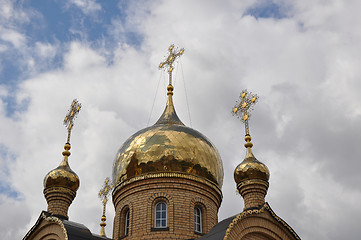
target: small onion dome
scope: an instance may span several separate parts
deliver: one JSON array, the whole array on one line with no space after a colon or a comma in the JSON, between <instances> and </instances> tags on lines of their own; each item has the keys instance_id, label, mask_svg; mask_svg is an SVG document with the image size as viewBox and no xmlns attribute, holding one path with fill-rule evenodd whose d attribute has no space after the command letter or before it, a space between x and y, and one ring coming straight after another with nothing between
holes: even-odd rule
<instances>
[{"instance_id":1,"label":"small onion dome","mask_svg":"<svg viewBox=\"0 0 361 240\"><path fill-rule=\"evenodd\" d=\"M237 185L243 181L248 180L254 179L258 179L263 180L268 182L270 175L270 173L266 165L256 159L252 152L251 148L253 144L250 142L251 138L250 136L246 136L245 140L248 142L244 145L247 149L247 153L245 158L244 161L237 166L234 172L234 178Z\"/></svg>"},{"instance_id":2,"label":"small onion dome","mask_svg":"<svg viewBox=\"0 0 361 240\"><path fill-rule=\"evenodd\" d=\"M64 157L60 165L56 168L52 170L45 176L44 181L44 188L57 187L62 187L70 189L76 192L78 188L80 183L79 178L76 173L72 171L72 170L68 164L68 158L70 155L70 151L69 153L70 148L71 148L69 143L66 143L64 147L65 151L62 152L62 153Z\"/></svg>"},{"instance_id":3,"label":"small onion dome","mask_svg":"<svg viewBox=\"0 0 361 240\"><path fill-rule=\"evenodd\" d=\"M149 173L172 172L177 172L194 175L198 177L204 178L213 182L220 188L222 187L223 177L223 168L222 161L218 152L214 145L201 133L191 128L185 126L179 119L174 108L172 99L173 91L172 85L168 85L168 101L165 109L162 115L154 125L141 130L136 133L123 143L116 156L113 166L113 182L115 186L133 177Z\"/></svg>"}]
</instances>

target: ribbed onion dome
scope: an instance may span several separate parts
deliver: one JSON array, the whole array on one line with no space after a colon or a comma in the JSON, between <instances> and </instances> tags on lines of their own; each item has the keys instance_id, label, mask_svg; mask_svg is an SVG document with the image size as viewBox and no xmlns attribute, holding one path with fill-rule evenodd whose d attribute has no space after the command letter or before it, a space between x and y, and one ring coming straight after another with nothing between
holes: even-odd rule
<instances>
[{"instance_id":1,"label":"ribbed onion dome","mask_svg":"<svg viewBox=\"0 0 361 240\"><path fill-rule=\"evenodd\" d=\"M234 178L237 185L243 181L253 179L258 179L263 180L268 182L270 175L270 173L266 165L256 159L252 152L251 147L254 145L250 142L251 138L250 136L246 136L245 139L246 141L245 146L247 149L247 153L245 158L244 161L239 164L236 168L234 172Z\"/></svg>"},{"instance_id":2,"label":"ribbed onion dome","mask_svg":"<svg viewBox=\"0 0 361 240\"><path fill-rule=\"evenodd\" d=\"M58 167L52 170L45 176L44 181L44 188L57 187L62 187L70 189L76 192L78 188L80 183L79 178L75 172L73 172L68 163L68 158L70 155L70 144L66 143L64 147L65 151L62 152L63 156L64 156L62 161Z\"/></svg>"},{"instance_id":3,"label":"ribbed onion dome","mask_svg":"<svg viewBox=\"0 0 361 240\"><path fill-rule=\"evenodd\" d=\"M173 172L179 172L193 175L210 180L216 184L220 189L223 182L223 168L220 156L214 145L203 135L199 132L191 128L187 127L181 122L176 113L172 102L173 88L170 84L167 89L168 101L165 110L159 119L154 125L141 130L132 135L120 148L116 156L113 166L113 182L115 186L132 177L148 173Z\"/></svg>"}]
</instances>

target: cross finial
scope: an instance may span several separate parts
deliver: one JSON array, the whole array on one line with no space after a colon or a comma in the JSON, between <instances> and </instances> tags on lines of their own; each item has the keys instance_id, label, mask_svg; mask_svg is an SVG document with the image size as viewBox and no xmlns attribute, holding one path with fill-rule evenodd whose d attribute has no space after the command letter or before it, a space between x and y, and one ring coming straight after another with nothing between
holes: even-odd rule
<instances>
[{"instance_id":1,"label":"cross finial","mask_svg":"<svg viewBox=\"0 0 361 240\"><path fill-rule=\"evenodd\" d=\"M176 50L173 43L169 48L169 54L165 61L161 62L159 66L160 69L164 68L168 68L169 78L169 85L172 85L172 72L174 69L174 68L173 64L176 59L184 53L184 48L180 49L178 52L177 48Z\"/></svg>"},{"instance_id":2,"label":"cross finial","mask_svg":"<svg viewBox=\"0 0 361 240\"><path fill-rule=\"evenodd\" d=\"M64 124L67 128L68 130L67 143L70 143L70 137L72 128L74 124L73 123L74 120L76 116L79 112L81 108L81 104L79 103L77 99L74 99L69 110L68 109L68 113L66 116L64 120Z\"/></svg>"},{"instance_id":3,"label":"cross finial","mask_svg":"<svg viewBox=\"0 0 361 240\"><path fill-rule=\"evenodd\" d=\"M106 222L105 224L106 218L105 213L107 201L108 201L108 196L113 188L113 185L109 179L110 178L106 178L103 186L100 190L98 194L98 196L101 200L103 204L103 214L101 218L101 222L102 221L100 224L101 228L100 232L100 236L106 236L104 227L106 226Z\"/></svg>"},{"instance_id":4,"label":"cross finial","mask_svg":"<svg viewBox=\"0 0 361 240\"><path fill-rule=\"evenodd\" d=\"M245 125L245 130L246 136L250 136L249 131L249 129L248 120L250 116L250 112L252 111L254 106L257 102L258 100L258 96L249 92L246 89L242 91L240 95L240 99L237 101L232 113L234 115L241 119L241 120Z\"/></svg>"}]
</instances>

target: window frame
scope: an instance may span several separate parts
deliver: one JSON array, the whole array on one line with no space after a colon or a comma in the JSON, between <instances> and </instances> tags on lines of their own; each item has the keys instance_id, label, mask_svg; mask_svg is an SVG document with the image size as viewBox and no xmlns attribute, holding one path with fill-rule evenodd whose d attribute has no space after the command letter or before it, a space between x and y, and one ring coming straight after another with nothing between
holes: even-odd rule
<instances>
[{"instance_id":1,"label":"window frame","mask_svg":"<svg viewBox=\"0 0 361 240\"><path fill-rule=\"evenodd\" d=\"M194 209L194 229L195 233L197 233L202 234L203 232L203 215L202 208L199 206L195 206ZM196 220L198 219L199 221ZM198 229L199 226L199 231ZM199 214L197 213L199 212ZM197 211L198 209L198 212Z\"/></svg>"},{"instance_id":2,"label":"window frame","mask_svg":"<svg viewBox=\"0 0 361 240\"><path fill-rule=\"evenodd\" d=\"M129 208L125 211L124 224L124 234L126 237L129 233L130 221L130 210Z\"/></svg>"},{"instance_id":3,"label":"window frame","mask_svg":"<svg viewBox=\"0 0 361 240\"><path fill-rule=\"evenodd\" d=\"M164 201L158 201L154 206L154 228L156 229L160 229L167 228L168 226L168 207L166 202ZM166 208L161 207L158 212L158 206L162 206L163 204L165 207ZM157 216L157 212L161 213L160 214L159 219ZM157 221L159 221L159 226L157 226ZM165 225L162 224L165 219ZM163 214L165 211L165 216L163 216Z\"/></svg>"},{"instance_id":4,"label":"window frame","mask_svg":"<svg viewBox=\"0 0 361 240\"><path fill-rule=\"evenodd\" d=\"M119 239L123 239L125 237L129 236L131 233L131 207L128 205L126 205L122 207L122 208L119 215ZM128 218L128 224L127 221L127 216ZM125 227L128 226L128 228Z\"/></svg>"}]
</instances>

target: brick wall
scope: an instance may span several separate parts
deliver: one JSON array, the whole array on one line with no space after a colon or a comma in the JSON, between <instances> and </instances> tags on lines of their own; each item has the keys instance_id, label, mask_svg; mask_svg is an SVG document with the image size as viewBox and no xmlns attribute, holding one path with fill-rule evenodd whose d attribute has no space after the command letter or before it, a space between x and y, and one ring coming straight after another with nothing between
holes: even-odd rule
<instances>
[{"instance_id":1,"label":"brick wall","mask_svg":"<svg viewBox=\"0 0 361 240\"><path fill-rule=\"evenodd\" d=\"M244 199L244 209L255 208L257 208L261 206L265 203L265 196L266 196L269 184L265 181L257 179L252 179L241 182L239 185L238 183L237 189Z\"/></svg>"},{"instance_id":2,"label":"brick wall","mask_svg":"<svg viewBox=\"0 0 361 240\"><path fill-rule=\"evenodd\" d=\"M69 189L60 187L51 187L49 188L45 188L44 191L44 195L48 204L48 206L47 211L51 213L56 215L60 215L65 217L68 218L68 209L74 198L75 198L76 194L75 192Z\"/></svg>"},{"instance_id":3,"label":"brick wall","mask_svg":"<svg viewBox=\"0 0 361 240\"><path fill-rule=\"evenodd\" d=\"M113 239L132 239L190 239L197 238L202 235L194 233L194 207L197 206L202 209L202 224L203 232L206 233L218 222L218 209L220 205L222 197L219 188L204 179L192 176L191 180L187 174L177 174L177 177L157 177L137 180L116 188L113 194L113 201L116 211L113 230ZM155 212L154 211L155 204L161 200L167 204L167 229L156 229L154 225ZM130 219L129 234L124 237L124 222L126 209L130 209Z\"/></svg>"}]
</instances>

